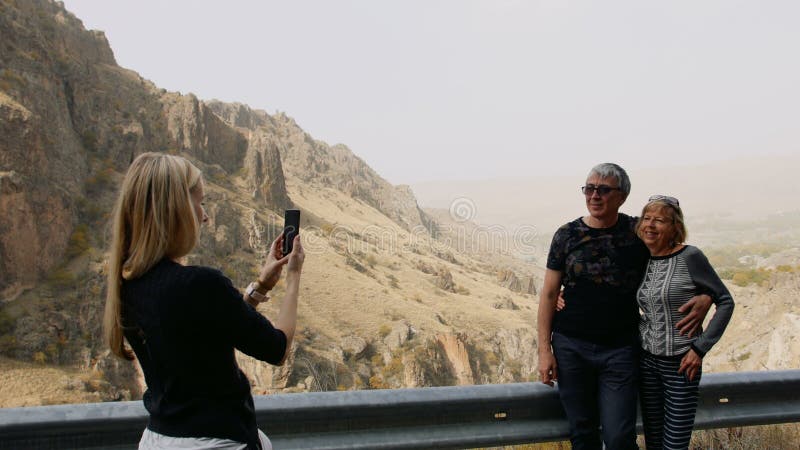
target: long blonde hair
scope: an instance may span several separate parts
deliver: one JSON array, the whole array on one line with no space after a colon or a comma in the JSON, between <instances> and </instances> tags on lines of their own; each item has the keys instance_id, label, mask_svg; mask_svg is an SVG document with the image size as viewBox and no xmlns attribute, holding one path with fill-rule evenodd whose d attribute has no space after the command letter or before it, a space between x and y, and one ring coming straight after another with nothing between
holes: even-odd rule
<instances>
[{"instance_id":1,"label":"long blonde hair","mask_svg":"<svg viewBox=\"0 0 800 450\"><path fill-rule=\"evenodd\" d=\"M177 259L189 253L198 242L200 224L194 212L190 191L201 182L201 172L190 162L182 157L159 153L143 153L133 161L126 174L113 212L112 237L108 267L106 305L104 315L104 336L113 354L128 360L134 360L133 352L124 343L121 312L121 291L122 281L135 279L144 274L163 258Z\"/></svg>"}]
</instances>

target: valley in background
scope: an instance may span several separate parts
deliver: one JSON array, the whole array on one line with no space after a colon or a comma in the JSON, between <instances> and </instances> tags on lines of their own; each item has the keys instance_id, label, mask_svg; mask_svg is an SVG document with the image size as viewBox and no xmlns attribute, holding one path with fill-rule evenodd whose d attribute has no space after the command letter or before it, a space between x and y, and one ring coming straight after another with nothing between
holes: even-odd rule
<instances>
[{"instance_id":1,"label":"valley in background","mask_svg":"<svg viewBox=\"0 0 800 450\"><path fill-rule=\"evenodd\" d=\"M688 243L698 246L706 255L730 290L737 304L733 318L724 336L704 361L704 371L769 370L799 368L800 360L795 336L800 335L800 309L796 305L800 292L800 205L796 198L795 178L800 166L800 156L765 156L757 158L738 159L694 166L687 164L666 164L661 168L626 168L632 181L632 191L621 211L637 217L650 194L664 194L674 196L680 200L689 233ZM513 229L522 228L530 230L535 250L527 259L543 267L552 234L561 224L585 214L584 198L579 189L591 167L571 168L573 175L464 181L460 182L435 182L414 184L413 190L423 204L449 209L456 213L461 205L468 204L472 219L489 229L504 224Z\"/></svg>"},{"instance_id":2,"label":"valley in background","mask_svg":"<svg viewBox=\"0 0 800 450\"><path fill-rule=\"evenodd\" d=\"M532 381L536 380L536 308L549 235L558 225L581 214L583 172L574 177L552 177L539 170L522 184L446 183L413 187L391 185L346 147L316 140L285 112L269 113L238 103L227 103L161 89L131 70L118 66L103 32L89 30L57 1L0 1L0 223L0 406L138 399L144 386L135 365L110 357L101 340L107 222L119 182L131 160L142 151L165 151L191 158L205 174L209 220L198 247L186 262L217 267L243 288L257 273L270 241L281 231L283 208L303 209L302 233L307 254L301 290L299 330L289 363L277 368L238 354L239 363L252 381L254 393L390 388ZM707 371L800 368L797 339L800 316L795 303L799 289L797 203L779 182L797 170L797 161L778 160L775 172L752 168L731 180L709 171L685 171L646 190L647 171L631 171L635 191L627 205L632 214L650 191L676 194L684 202L691 236L727 279L738 306L728 333L707 358ZM258 308L274 318L283 287L279 284L271 302ZM739 201L714 208L723 198ZM691 195L710 192L708 201ZM764 173L764 182L746 178ZM783 205L777 210L766 199Z\"/></svg>"}]
</instances>

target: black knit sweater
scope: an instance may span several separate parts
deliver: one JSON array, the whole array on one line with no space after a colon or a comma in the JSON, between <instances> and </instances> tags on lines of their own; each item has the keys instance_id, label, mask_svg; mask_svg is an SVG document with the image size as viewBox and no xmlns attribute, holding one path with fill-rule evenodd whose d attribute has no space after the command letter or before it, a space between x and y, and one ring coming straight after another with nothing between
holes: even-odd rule
<instances>
[{"instance_id":1,"label":"black knit sweater","mask_svg":"<svg viewBox=\"0 0 800 450\"><path fill-rule=\"evenodd\" d=\"M206 437L230 439L248 444L248 448L260 448L249 381L239 368L234 358L234 348L263 361L275 364L281 361L286 350L286 336L244 300L239 292L221 272L209 268L183 265L164 259L138 279L122 282L122 314L125 337L133 349L143 370L148 388L143 397L144 405L150 414L148 429L171 437Z\"/></svg>"}]
</instances>

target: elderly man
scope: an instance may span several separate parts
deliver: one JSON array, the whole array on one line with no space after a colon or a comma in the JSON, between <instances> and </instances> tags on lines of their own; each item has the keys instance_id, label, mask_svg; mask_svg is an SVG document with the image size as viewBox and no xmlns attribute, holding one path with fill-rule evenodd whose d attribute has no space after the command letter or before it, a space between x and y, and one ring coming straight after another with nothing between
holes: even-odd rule
<instances>
[{"instance_id":1,"label":"elderly man","mask_svg":"<svg viewBox=\"0 0 800 450\"><path fill-rule=\"evenodd\" d=\"M552 386L554 380L558 381L560 398L569 422L573 450L601 450L603 441L609 450L637 449L635 429L638 385L638 326L639 314L635 295L649 257L649 251L635 234L636 218L618 212L631 190L631 183L625 170L616 164L604 163L593 167L582 189L589 214L566 224L556 231L550 248L538 312L539 372L541 381ZM685 311L698 304L678 325L684 331L693 330L701 324L712 302L706 295L704 301L691 300ZM559 312L555 309L561 287L568 306Z\"/></svg>"}]
</instances>

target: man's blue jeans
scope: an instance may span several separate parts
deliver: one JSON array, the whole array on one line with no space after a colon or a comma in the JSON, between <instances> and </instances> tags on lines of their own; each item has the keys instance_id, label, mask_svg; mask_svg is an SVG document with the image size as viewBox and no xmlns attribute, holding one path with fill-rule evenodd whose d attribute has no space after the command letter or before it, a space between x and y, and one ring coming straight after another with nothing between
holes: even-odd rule
<instances>
[{"instance_id":1,"label":"man's blue jeans","mask_svg":"<svg viewBox=\"0 0 800 450\"><path fill-rule=\"evenodd\" d=\"M638 363L639 345L633 342L629 345L617 346L601 345L553 332L552 345L557 365L557 379L560 398L569 422L573 450L601 450L603 441L609 450L622 450L637 449L635 428L637 415Z\"/></svg>"}]
</instances>

